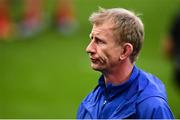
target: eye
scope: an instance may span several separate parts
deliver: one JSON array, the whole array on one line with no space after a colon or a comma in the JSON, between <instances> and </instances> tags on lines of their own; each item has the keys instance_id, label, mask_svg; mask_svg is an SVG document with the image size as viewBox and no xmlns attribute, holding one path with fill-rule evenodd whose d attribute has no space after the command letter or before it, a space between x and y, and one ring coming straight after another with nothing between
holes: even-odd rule
<instances>
[{"instance_id":1,"label":"eye","mask_svg":"<svg viewBox=\"0 0 180 120\"><path fill-rule=\"evenodd\" d=\"M95 38L91 35L89 35L90 40L93 40Z\"/></svg>"},{"instance_id":2,"label":"eye","mask_svg":"<svg viewBox=\"0 0 180 120\"><path fill-rule=\"evenodd\" d=\"M105 42L103 40L96 37L95 40L97 44L105 44Z\"/></svg>"},{"instance_id":3,"label":"eye","mask_svg":"<svg viewBox=\"0 0 180 120\"><path fill-rule=\"evenodd\" d=\"M90 37L91 41L94 37L92 36Z\"/></svg>"}]
</instances>

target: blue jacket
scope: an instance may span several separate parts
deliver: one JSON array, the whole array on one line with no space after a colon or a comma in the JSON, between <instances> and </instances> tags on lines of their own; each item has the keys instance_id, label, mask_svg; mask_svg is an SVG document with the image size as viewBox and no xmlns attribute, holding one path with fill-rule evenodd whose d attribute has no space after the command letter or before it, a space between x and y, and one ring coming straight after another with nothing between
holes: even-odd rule
<instances>
[{"instance_id":1,"label":"blue jacket","mask_svg":"<svg viewBox=\"0 0 180 120\"><path fill-rule=\"evenodd\" d=\"M168 119L172 119L174 118L169 106L167 102L167 100L165 88L162 82L156 77L139 69L135 66L134 65L132 73L129 79L124 83L120 85L116 86L115 86L111 84L106 85L104 81L104 77L102 75L99 80L99 84L97 86L82 102L79 107L77 114L77 118L80 119L109 119L107 118L113 119L124 118L145 119L157 119L155 118L161 119L165 118Z\"/></svg>"}]
</instances>

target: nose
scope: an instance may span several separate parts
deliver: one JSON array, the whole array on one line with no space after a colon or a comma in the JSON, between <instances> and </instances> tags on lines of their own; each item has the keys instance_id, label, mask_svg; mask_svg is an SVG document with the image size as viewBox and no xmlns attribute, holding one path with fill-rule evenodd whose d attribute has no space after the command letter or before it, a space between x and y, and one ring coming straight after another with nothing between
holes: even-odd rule
<instances>
[{"instance_id":1,"label":"nose","mask_svg":"<svg viewBox=\"0 0 180 120\"><path fill-rule=\"evenodd\" d=\"M93 42L94 41L91 41L86 48L86 52L88 53L92 53L90 54L95 53L95 46Z\"/></svg>"}]
</instances>

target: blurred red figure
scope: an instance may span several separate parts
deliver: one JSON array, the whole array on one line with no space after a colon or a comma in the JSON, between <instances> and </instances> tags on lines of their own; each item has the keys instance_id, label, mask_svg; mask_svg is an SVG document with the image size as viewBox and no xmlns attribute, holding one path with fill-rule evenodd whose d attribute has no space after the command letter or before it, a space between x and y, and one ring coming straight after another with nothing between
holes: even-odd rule
<instances>
[{"instance_id":1,"label":"blurred red figure","mask_svg":"<svg viewBox=\"0 0 180 120\"><path fill-rule=\"evenodd\" d=\"M42 25L43 12L42 7L42 0L24 0L24 9L21 25L21 31L24 36L29 36L39 31Z\"/></svg>"},{"instance_id":2,"label":"blurred red figure","mask_svg":"<svg viewBox=\"0 0 180 120\"><path fill-rule=\"evenodd\" d=\"M57 21L55 21L58 26L59 31L63 33L63 34L67 34L72 33L75 29L76 26L75 13L72 2L71 0L58 0L58 3L57 8L55 14L55 20Z\"/></svg>"},{"instance_id":3,"label":"blurred red figure","mask_svg":"<svg viewBox=\"0 0 180 120\"><path fill-rule=\"evenodd\" d=\"M11 28L11 20L9 8L10 8L9 4L9 0L0 0L0 39L4 39L10 36Z\"/></svg>"}]
</instances>

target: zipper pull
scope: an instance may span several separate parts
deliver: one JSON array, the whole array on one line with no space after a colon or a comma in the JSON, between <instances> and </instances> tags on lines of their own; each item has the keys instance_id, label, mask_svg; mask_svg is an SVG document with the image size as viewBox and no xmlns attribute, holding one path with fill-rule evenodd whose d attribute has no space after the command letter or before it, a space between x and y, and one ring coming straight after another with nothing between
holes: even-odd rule
<instances>
[{"instance_id":1,"label":"zipper pull","mask_svg":"<svg viewBox=\"0 0 180 120\"><path fill-rule=\"evenodd\" d=\"M107 101L106 99L103 104L104 106L107 102Z\"/></svg>"}]
</instances>

